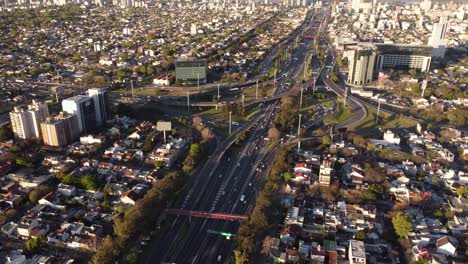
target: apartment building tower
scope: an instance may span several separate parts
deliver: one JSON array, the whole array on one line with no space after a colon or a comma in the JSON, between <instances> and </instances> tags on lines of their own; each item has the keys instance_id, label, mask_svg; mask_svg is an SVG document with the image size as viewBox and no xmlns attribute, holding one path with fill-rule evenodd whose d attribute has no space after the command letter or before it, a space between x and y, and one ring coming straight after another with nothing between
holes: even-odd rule
<instances>
[{"instance_id":1,"label":"apartment building tower","mask_svg":"<svg viewBox=\"0 0 468 264\"><path fill-rule=\"evenodd\" d=\"M348 83L355 85L362 85L371 82L373 77L375 58L376 60L376 50L374 46L370 45L365 45L361 46L358 46L348 52L348 60L349 70L348 79Z\"/></svg>"},{"instance_id":2,"label":"apartment building tower","mask_svg":"<svg viewBox=\"0 0 468 264\"><path fill-rule=\"evenodd\" d=\"M446 41L445 36L446 38L447 26L448 26L447 21L447 17L440 17L439 23L434 23L431 36L428 41L428 45L432 47L433 48L432 52L432 56L436 58L443 58L445 55Z\"/></svg>"},{"instance_id":3,"label":"apartment building tower","mask_svg":"<svg viewBox=\"0 0 468 264\"><path fill-rule=\"evenodd\" d=\"M45 122L41 123L41 127L43 139L45 145L62 147L66 145L78 138L79 134L78 120L76 115L67 113L66 112L62 112L55 117L51 117L47 118Z\"/></svg>"},{"instance_id":4,"label":"apartment building tower","mask_svg":"<svg viewBox=\"0 0 468 264\"><path fill-rule=\"evenodd\" d=\"M25 139L36 137L37 138L41 138L41 132L40 123L46 120L49 114L47 104L43 103L33 100L31 104L27 106L27 109L20 107L15 107L11 113L10 111L10 118L12 126L13 132L16 138Z\"/></svg>"}]
</instances>

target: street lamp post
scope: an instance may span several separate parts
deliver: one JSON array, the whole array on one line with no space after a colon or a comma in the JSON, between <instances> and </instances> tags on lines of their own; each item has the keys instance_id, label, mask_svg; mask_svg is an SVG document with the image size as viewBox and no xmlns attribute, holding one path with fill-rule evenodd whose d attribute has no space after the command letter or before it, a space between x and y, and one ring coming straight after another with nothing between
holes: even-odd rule
<instances>
[{"instance_id":1,"label":"street lamp post","mask_svg":"<svg viewBox=\"0 0 468 264\"><path fill-rule=\"evenodd\" d=\"M347 107L346 106L346 103L348 91L348 86L346 86L345 94L344 97L344 101L343 108Z\"/></svg>"},{"instance_id":2,"label":"street lamp post","mask_svg":"<svg viewBox=\"0 0 468 264\"><path fill-rule=\"evenodd\" d=\"M189 113L190 109L190 101L189 92L187 92L187 110Z\"/></svg>"},{"instance_id":3,"label":"street lamp post","mask_svg":"<svg viewBox=\"0 0 468 264\"><path fill-rule=\"evenodd\" d=\"M256 99L258 99L258 83L259 81L257 77L256 84Z\"/></svg>"},{"instance_id":4,"label":"street lamp post","mask_svg":"<svg viewBox=\"0 0 468 264\"><path fill-rule=\"evenodd\" d=\"M376 98L378 99L378 105L376 117L376 121L375 122L377 126L379 116L381 103L379 99L380 98Z\"/></svg>"},{"instance_id":5,"label":"street lamp post","mask_svg":"<svg viewBox=\"0 0 468 264\"><path fill-rule=\"evenodd\" d=\"M303 96L303 92L304 88L302 87L301 86L300 100L300 110L302 110Z\"/></svg>"},{"instance_id":6,"label":"street lamp post","mask_svg":"<svg viewBox=\"0 0 468 264\"><path fill-rule=\"evenodd\" d=\"M301 121L302 114L299 114L298 130L297 134L298 138L298 155L300 152L301 142L300 137Z\"/></svg>"}]
</instances>

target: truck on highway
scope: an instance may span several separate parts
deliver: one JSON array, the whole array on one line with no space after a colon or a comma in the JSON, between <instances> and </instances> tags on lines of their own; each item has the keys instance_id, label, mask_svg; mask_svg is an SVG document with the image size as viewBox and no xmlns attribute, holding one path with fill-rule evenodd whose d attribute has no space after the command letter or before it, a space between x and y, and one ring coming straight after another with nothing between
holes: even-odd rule
<instances>
[{"instance_id":1,"label":"truck on highway","mask_svg":"<svg viewBox=\"0 0 468 264\"><path fill-rule=\"evenodd\" d=\"M245 203L245 195L241 195L240 200L240 201Z\"/></svg>"}]
</instances>

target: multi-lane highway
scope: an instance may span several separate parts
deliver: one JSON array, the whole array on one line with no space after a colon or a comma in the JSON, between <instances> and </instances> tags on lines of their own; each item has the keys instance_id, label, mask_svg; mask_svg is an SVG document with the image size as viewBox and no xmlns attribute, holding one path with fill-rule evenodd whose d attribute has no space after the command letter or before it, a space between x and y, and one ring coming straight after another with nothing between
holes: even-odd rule
<instances>
[{"instance_id":1,"label":"multi-lane highway","mask_svg":"<svg viewBox=\"0 0 468 264\"><path fill-rule=\"evenodd\" d=\"M249 138L238 151L234 152L227 150L236 137L231 137L219 145L217 150L212 154L209 160L194 179L186 194L173 207L189 210L198 210L238 214L248 214L254 207L257 189L265 172L264 166L273 160L274 156L269 149L269 142L264 139L277 111L278 101L265 103L258 116L253 120L244 125L237 133L252 127ZM146 263L205 263L226 262L232 254L232 250L235 244L230 240L208 233L208 229L236 233L239 226L237 222L211 220L211 219L190 219L185 216L168 216L169 227L164 229L149 250L151 255L146 259ZM293 53L294 59L283 64L280 72L286 76L278 81L274 94L285 92L288 88L286 83L294 80L298 80L302 73L305 58L314 42L304 39L304 43L298 46ZM310 16L305 26L312 22ZM300 81L293 89L298 90Z\"/></svg>"},{"instance_id":2,"label":"multi-lane highway","mask_svg":"<svg viewBox=\"0 0 468 264\"><path fill-rule=\"evenodd\" d=\"M344 128L353 126L357 124L364 119L367 115L367 111L363 104L350 95L348 89L337 84L330 79L330 74L335 65L335 56L331 47L327 49L327 66L322 72L321 77L326 87L330 90L334 92L337 96L342 98L346 100L346 104L352 108L353 116L337 125L336 128Z\"/></svg>"}]
</instances>

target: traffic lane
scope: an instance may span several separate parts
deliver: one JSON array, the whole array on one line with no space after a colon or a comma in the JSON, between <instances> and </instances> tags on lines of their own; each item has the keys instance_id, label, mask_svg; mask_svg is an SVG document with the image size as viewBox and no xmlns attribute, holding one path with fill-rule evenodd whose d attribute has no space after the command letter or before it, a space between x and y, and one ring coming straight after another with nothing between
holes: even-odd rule
<instances>
[{"instance_id":1,"label":"traffic lane","mask_svg":"<svg viewBox=\"0 0 468 264\"><path fill-rule=\"evenodd\" d=\"M262 179L266 173L266 170L258 170L254 167L254 175L252 185L249 184L249 189L245 192L246 196L246 200L249 203L241 204L238 211L232 211L232 213L246 214L250 213L249 208L254 208L250 205L254 205L256 201L256 189L261 185ZM223 253L223 248L219 249L221 241L224 241L222 237L221 237L212 242L215 244L203 242L207 248L211 249L208 256L204 256L207 254L202 248L201 252L205 252L205 254L202 259L213 259L219 255L223 258L227 258L228 254ZM229 222L222 223L216 223L221 227L220 231L226 231L234 233L238 233L237 232L239 226L235 223ZM271 164L274 159L274 155L270 155L266 154L261 161L262 164ZM224 247L228 253L231 252L232 244L231 247ZM247 208L247 211L242 209L242 208ZM207 238L207 240L212 240L212 238ZM214 252L220 252L218 254ZM230 225L230 227L226 226Z\"/></svg>"},{"instance_id":2,"label":"traffic lane","mask_svg":"<svg viewBox=\"0 0 468 264\"><path fill-rule=\"evenodd\" d=\"M193 234L189 235L189 241L186 245L191 245L195 248L199 247L201 241L206 235L207 230L206 224L210 222L210 220L205 220L201 226L196 228L199 231L195 232L198 234ZM193 258L197 256L196 255L195 252L199 252L196 250L183 250L183 254L177 254L177 256L174 260L177 262L181 262L184 263L188 260ZM245 179L245 177L239 177L234 179L235 180L234 184L236 185L240 185ZM245 168L244 166L240 167L238 166L240 169L239 175L245 175ZM250 162L253 158L249 158L246 162ZM236 193L236 191L232 191L232 193ZM180 248L186 248L184 247L180 246L182 247Z\"/></svg>"},{"instance_id":3,"label":"traffic lane","mask_svg":"<svg viewBox=\"0 0 468 264\"><path fill-rule=\"evenodd\" d=\"M192 245L196 245L199 243L194 243L194 238L200 237L192 232L191 234L189 234L188 244ZM206 201L207 201L204 205L202 209L207 210L210 205L209 202L211 202L214 197L212 196L214 195L208 195ZM241 155L240 160L237 160L237 164L235 165L235 169L234 171L238 170L239 168L244 169L243 167L238 166L236 165L241 163L239 162L243 162L243 158ZM183 261L187 259L184 255L177 254L179 257L174 260L180 261ZM203 228L197 228L199 232L202 236L205 231L206 230L202 227ZM249 147L251 151L253 148L251 144L248 144L246 149L249 150ZM237 179L235 178L236 181L238 182L233 184L239 184L239 181L243 179L241 178ZM215 194L214 190L219 188L213 188L212 194ZM184 246L180 245L180 249L184 248ZM203 227L206 222L205 220L202 225ZM240 175L244 174L241 170ZM192 252L190 251L183 251L186 252ZM255 137L255 132L254 135Z\"/></svg>"}]
</instances>

